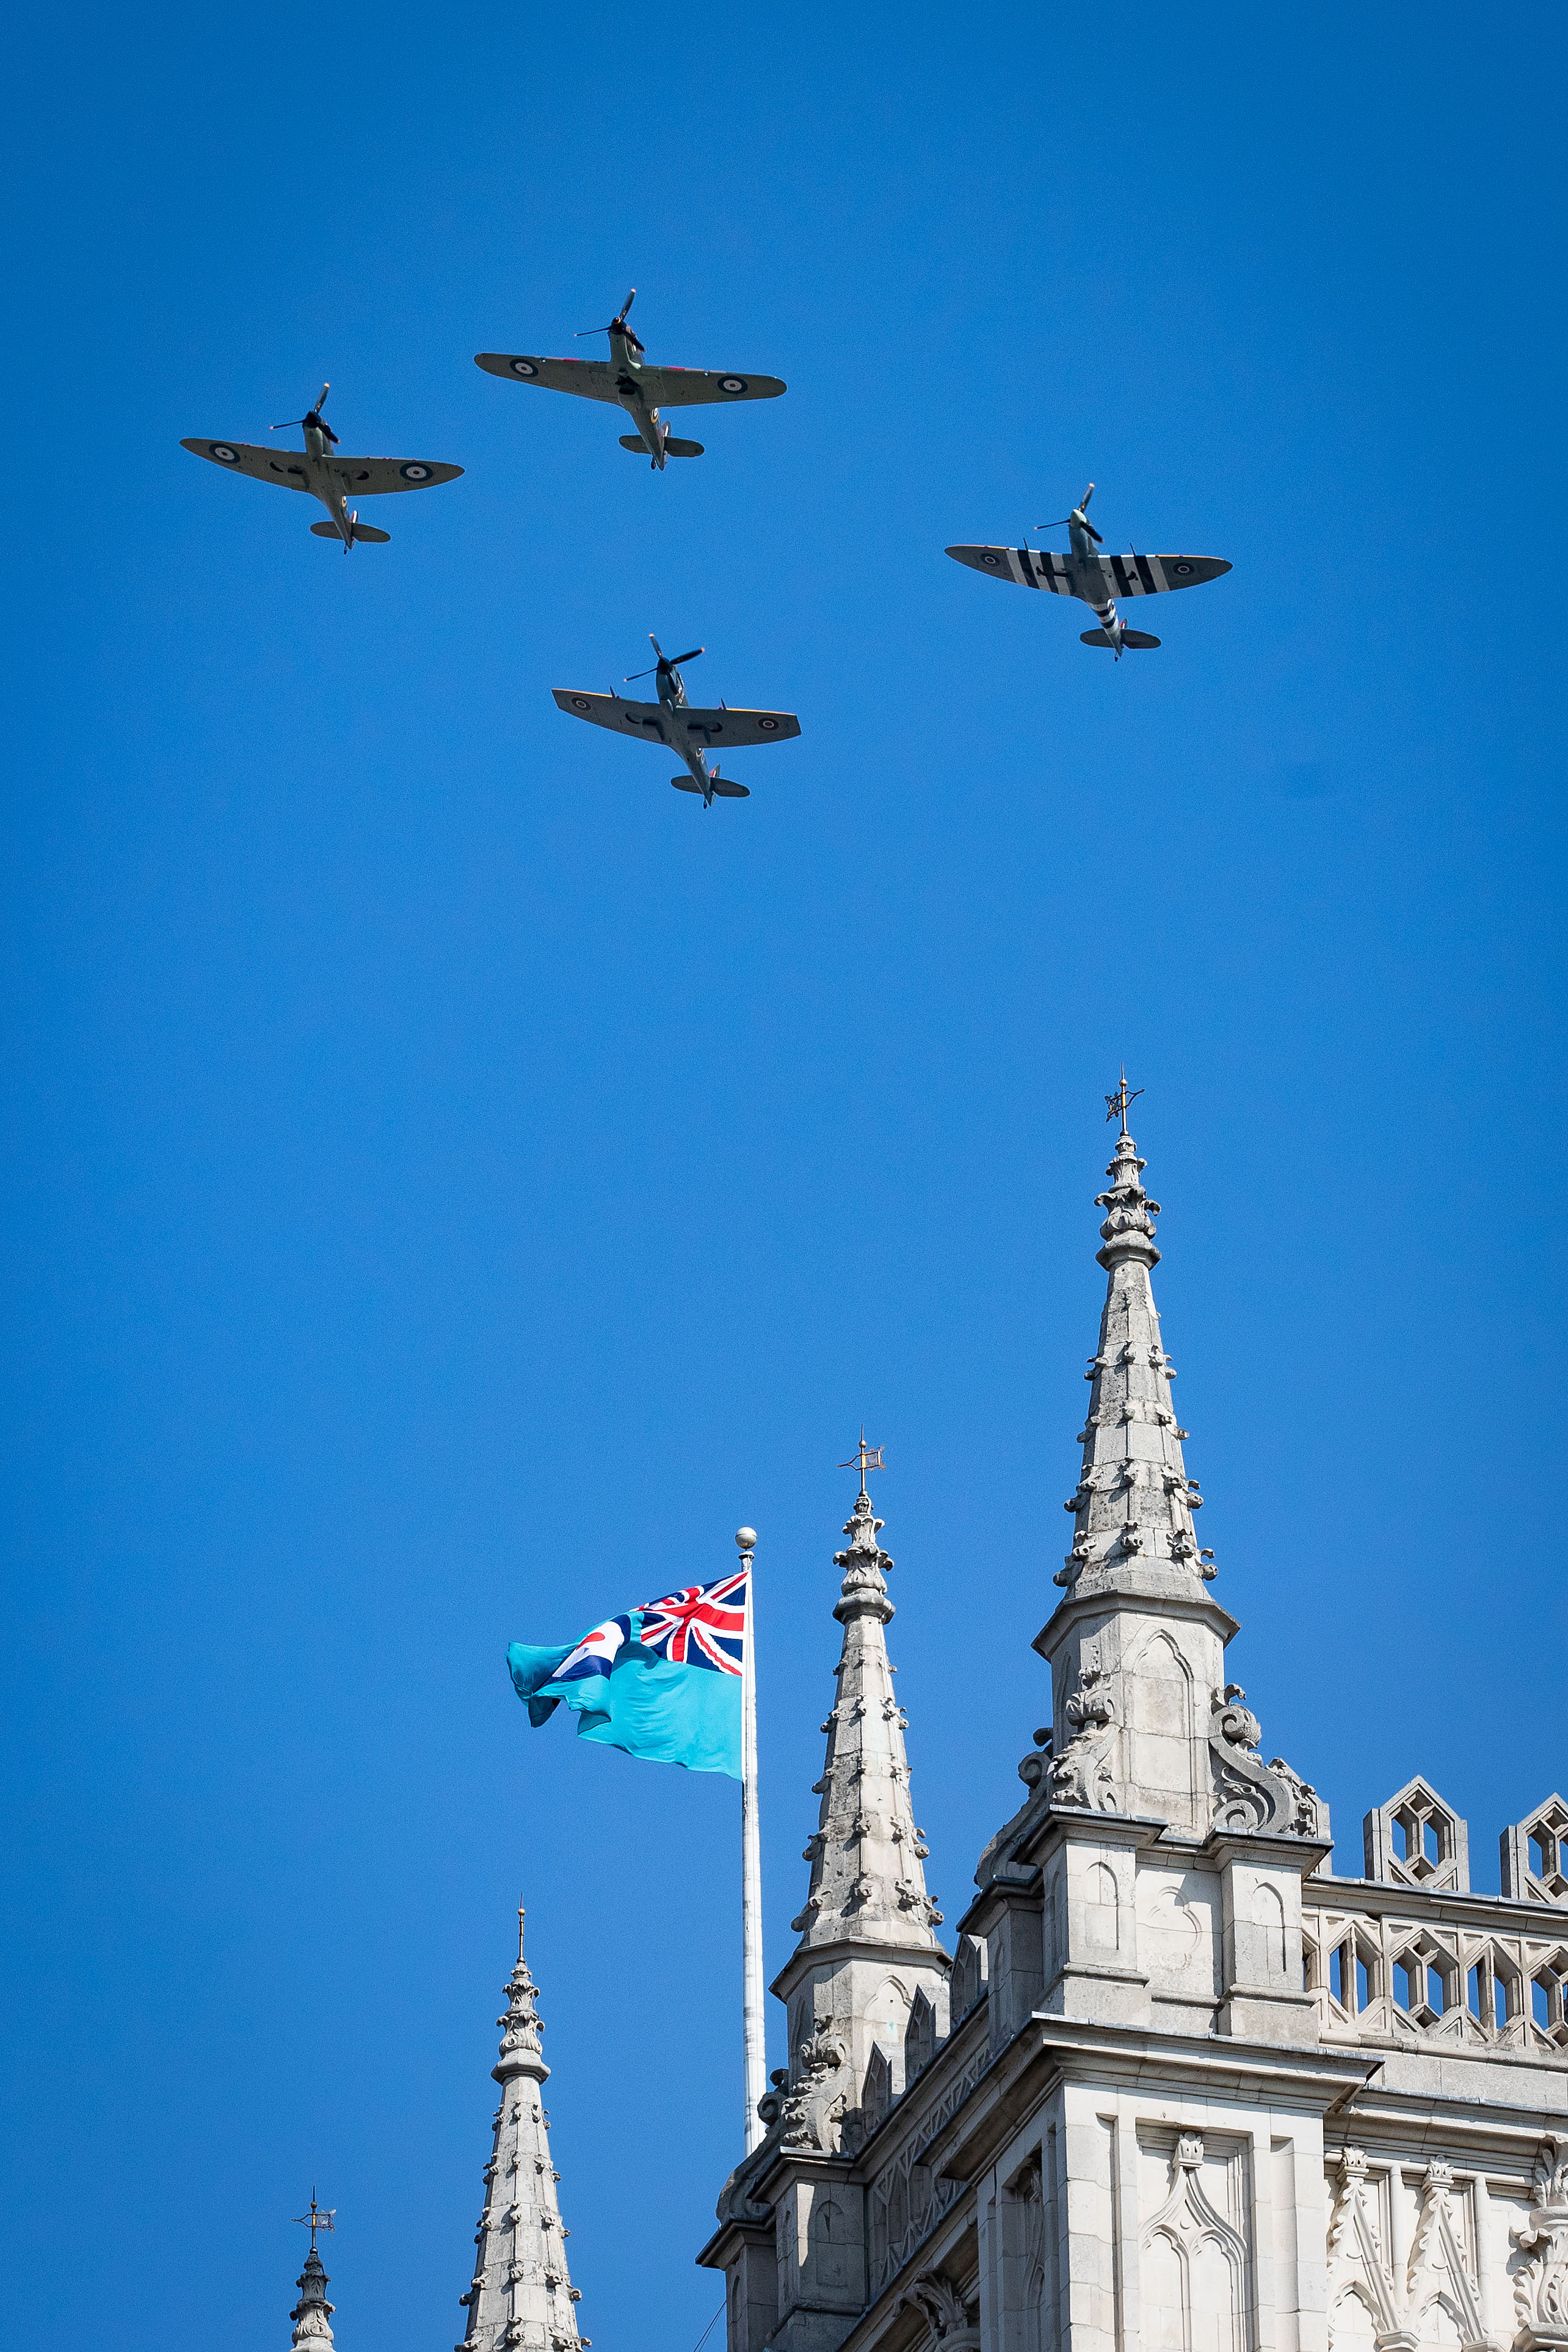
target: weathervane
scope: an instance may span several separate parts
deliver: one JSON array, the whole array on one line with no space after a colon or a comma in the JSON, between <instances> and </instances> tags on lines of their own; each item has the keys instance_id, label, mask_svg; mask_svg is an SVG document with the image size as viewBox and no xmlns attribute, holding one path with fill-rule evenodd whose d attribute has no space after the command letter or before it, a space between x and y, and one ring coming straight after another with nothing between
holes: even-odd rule
<instances>
[{"instance_id":1,"label":"weathervane","mask_svg":"<svg viewBox=\"0 0 1568 2352\"><path fill-rule=\"evenodd\" d=\"M1118 1089L1105 1097L1107 1108L1107 1122L1119 1118L1121 1134L1127 1134L1127 1110L1131 1102L1139 1097L1144 1089L1129 1090L1123 1065Z\"/></svg>"},{"instance_id":2,"label":"weathervane","mask_svg":"<svg viewBox=\"0 0 1568 2352\"><path fill-rule=\"evenodd\" d=\"M311 2231L310 2247L314 2253L318 2231L335 2231L333 2218L336 2209L324 2210L318 2207L315 2189L312 2186L310 2214L292 2218L298 2225L308 2226Z\"/></svg>"},{"instance_id":3,"label":"weathervane","mask_svg":"<svg viewBox=\"0 0 1568 2352\"><path fill-rule=\"evenodd\" d=\"M857 1454L837 1467L858 1467L861 1490L865 1492L867 1473L870 1468L884 1469L883 1450L880 1446L868 1446L866 1440L865 1429L863 1424Z\"/></svg>"}]
</instances>

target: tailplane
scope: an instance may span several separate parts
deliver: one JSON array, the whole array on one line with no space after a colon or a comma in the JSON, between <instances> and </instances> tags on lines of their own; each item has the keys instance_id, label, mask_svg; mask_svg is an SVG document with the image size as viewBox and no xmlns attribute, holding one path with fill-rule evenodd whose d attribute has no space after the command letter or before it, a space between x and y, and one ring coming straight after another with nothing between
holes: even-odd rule
<instances>
[{"instance_id":1,"label":"tailplane","mask_svg":"<svg viewBox=\"0 0 1568 2352\"><path fill-rule=\"evenodd\" d=\"M391 534L382 530L356 521L353 524L353 538L355 542L389 543ZM336 525L326 520L310 525L310 534L326 539L342 540L342 535Z\"/></svg>"},{"instance_id":2,"label":"tailplane","mask_svg":"<svg viewBox=\"0 0 1568 2352\"><path fill-rule=\"evenodd\" d=\"M1121 643L1123 649L1150 649L1158 647L1162 642L1157 636L1126 628L1121 635ZM1099 629L1081 633L1080 641L1089 646L1110 647L1115 643L1106 631Z\"/></svg>"}]
</instances>

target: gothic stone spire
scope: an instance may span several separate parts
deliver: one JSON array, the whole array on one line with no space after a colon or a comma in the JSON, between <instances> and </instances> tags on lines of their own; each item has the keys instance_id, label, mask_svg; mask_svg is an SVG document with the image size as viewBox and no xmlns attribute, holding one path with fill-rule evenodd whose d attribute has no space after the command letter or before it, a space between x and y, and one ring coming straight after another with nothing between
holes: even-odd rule
<instances>
[{"instance_id":1,"label":"gothic stone spire","mask_svg":"<svg viewBox=\"0 0 1568 2352\"><path fill-rule=\"evenodd\" d=\"M1205 1836L1212 1827L1302 1835L1327 1834L1327 1811L1279 1759L1266 1768L1255 1755L1261 1732L1238 1687L1225 1683L1224 1651L1237 1624L1208 1594L1215 1557L1197 1542L1194 1518L1203 1498L1186 1471L1171 1386L1176 1370L1163 1349L1150 1276L1161 1255L1154 1238L1159 1207L1141 1182L1145 1165L1126 1126L1126 1082L1110 1102L1121 1125L1098 1206L1105 1210L1097 1259L1109 1276L1097 1349L1084 1375L1090 1386L1079 1486L1065 1506L1074 1523L1071 1547L1057 1580L1066 1596L1034 1645L1054 1668L1053 1758L1045 1769L1055 1803L1162 1819L1178 1832Z\"/></svg>"},{"instance_id":2,"label":"gothic stone spire","mask_svg":"<svg viewBox=\"0 0 1568 2352\"><path fill-rule=\"evenodd\" d=\"M468 2323L463 2352L578 2352L591 2341L578 2334L575 2308L579 2292L570 2283L548 2131L548 2115L542 2105L542 2087L550 2071L542 2055L542 2025L523 1948L523 1911L520 1906L518 1958L508 1981L499 2061L492 2072L500 2087L491 2158L485 2170L486 2201L476 2235L478 2252L473 2284L461 2300L468 2308Z\"/></svg>"},{"instance_id":3,"label":"gothic stone spire","mask_svg":"<svg viewBox=\"0 0 1568 2352\"><path fill-rule=\"evenodd\" d=\"M916 2005L923 2000L935 2032L945 2032L947 1955L934 1934L942 1916L927 1890L922 1864L929 1852L913 1816L902 1712L894 1696L884 1631L894 1612L885 1580L894 1563L877 1540L883 1522L876 1517L863 1480L846 1529L849 1546L834 1556L843 1579L834 1614L844 1628L836 1702L822 1727L826 1738L826 1770L813 1790L821 1798L818 1829L803 1851L811 1866L806 1904L793 1924L800 1942L773 1990L789 2003L792 2074L842 2092L841 2105L856 2107L874 2046L880 2049L889 2086L904 2084L904 2038Z\"/></svg>"}]
</instances>

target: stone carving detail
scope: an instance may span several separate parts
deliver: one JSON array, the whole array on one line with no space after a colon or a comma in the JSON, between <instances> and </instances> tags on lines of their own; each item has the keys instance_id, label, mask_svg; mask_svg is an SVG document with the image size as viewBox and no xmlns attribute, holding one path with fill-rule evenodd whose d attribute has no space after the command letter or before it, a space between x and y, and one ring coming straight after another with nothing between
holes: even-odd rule
<instances>
[{"instance_id":1,"label":"stone carving detail","mask_svg":"<svg viewBox=\"0 0 1568 2352\"><path fill-rule=\"evenodd\" d=\"M1369 1878L1438 1891L1468 1892L1468 1826L1425 1781L1413 1780L1384 1805L1366 1814L1363 1822L1365 1873Z\"/></svg>"},{"instance_id":2,"label":"stone carving detail","mask_svg":"<svg viewBox=\"0 0 1568 2352\"><path fill-rule=\"evenodd\" d=\"M1173 2321L1178 2312L1184 2352L1196 2352L1196 2327L1201 2325L1202 2296L1194 2293L1194 2274L1202 2251L1210 2246L1218 2252L1228 2277L1229 2331L1222 2327L1218 2341L1232 2343L1239 2352L1250 2342L1247 2248L1240 2234L1210 2201L1203 2188L1204 2141L1198 2134L1181 2134L1172 2161L1172 2187L1164 2203L1145 2226L1141 2241L1146 2254L1162 2248L1173 2258L1179 2279L1179 2302L1169 2315ZM1207 2340L1213 2340L1214 2315L1208 2317Z\"/></svg>"},{"instance_id":3,"label":"stone carving detail","mask_svg":"<svg viewBox=\"0 0 1568 2352\"><path fill-rule=\"evenodd\" d=\"M838 2080L846 2063L845 2046L829 2033L821 2033L803 2044L796 2059L802 2074L785 2095L782 2116L781 2142L784 2147L837 2152L840 2126L847 2104L846 2088Z\"/></svg>"},{"instance_id":4,"label":"stone carving detail","mask_svg":"<svg viewBox=\"0 0 1568 2352\"><path fill-rule=\"evenodd\" d=\"M915 2119L911 2129L903 2134L899 2153L872 2180L868 2195L872 2296L880 2294L963 2192L963 2183L932 2176L929 2168L916 2161L919 2151L954 2114L990 2064L989 2046L982 2048L955 2079Z\"/></svg>"},{"instance_id":5,"label":"stone carving detail","mask_svg":"<svg viewBox=\"0 0 1568 2352\"><path fill-rule=\"evenodd\" d=\"M1054 1802L1110 1811L1121 1811L1113 1768L1109 1758L1119 1731L1119 1706L1107 1673L1098 1665L1085 1664L1078 1689L1067 1700L1063 1710L1076 1733L1059 1757L1052 1758L1047 1767Z\"/></svg>"},{"instance_id":6,"label":"stone carving detail","mask_svg":"<svg viewBox=\"0 0 1568 2352\"><path fill-rule=\"evenodd\" d=\"M1531 2209L1524 2223L1510 2232L1513 2242L1528 2258L1514 2280L1518 2352L1561 2352L1568 2344L1568 2137L1552 2136L1542 2143L1534 2166Z\"/></svg>"},{"instance_id":7,"label":"stone carving detail","mask_svg":"<svg viewBox=\"0 0 1568 2352\"><path fill-rule=\"evenodd\" d=\"M1489 2343L1480 2312L1479 2285L1467 2263L1451 2207L1452 2168L1441 2158L1429 2162L1423 2180L1415 2237L1403 2277L1398 2276L1384 2252L1374 2209L1376 2193L1364 2150L1347 2147L1342 2160L1338 2189L1328 2239L1330 2342L1336 2336L1339 2309L1348 2297L1358 2300L1370 2317L1378 2352L1413 2352L1429 2329L1423 2326L1424 2315L1434 2304L1442 2306L1460 2344L1473 2352L1485 2352Z\"/></svg>"},{"instance_id":8,"label":"stone carving detail","mask_svg":"<svg viewBox=\"0 0 1568 2352\"><path fill-rule=\"evenodd\" d=\"M1501 1885L1504 1898L1568 1906L1568 1804L1555 1792L1523 1821L1506 1829L1500 1835Z\"/></svg>"},{"instance_id":9,"label":"stone carving detail","mask_svg":"<svg viewBox=\"0 0 1568 2352\"><path fill-rule=\"evenodd\" d=\"M919 2273L898 2300L896 2310L913 2309L923 2316L930 2331L930 2345L942 2352L977 2352L980 2341L977 2309L973 2313L946 2277L940 2271L929 2270Z\"/></svg>"},{"instance_id":10,"label":"stone carving detail","mask_svg":"<svg viewBox=\"0 0 1568 2352\"><path fill-rule=\"evenodd\" d=\"M1279 1835L1317 1836L1325 1825L1325 1811L1312 1788L1279 1758L1266 1767L1256 1754L1262 1734L1258 1717L1245 1706L1246 1692L1233 1684L1214 1695L1208 1738L1216 1786L1215 1822L1217 1828Z\"/></svg>"}]
</instances>

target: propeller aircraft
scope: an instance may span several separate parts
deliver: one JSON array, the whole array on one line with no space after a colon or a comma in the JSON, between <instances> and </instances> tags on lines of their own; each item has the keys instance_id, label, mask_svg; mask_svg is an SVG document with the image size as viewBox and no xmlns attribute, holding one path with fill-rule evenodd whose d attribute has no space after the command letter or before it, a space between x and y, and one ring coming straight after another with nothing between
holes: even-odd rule
<instances>
[{"instance_id":1,"label":"propeller aircraft","mask_svg":"<svg viewBox=\"0 0 1568 2352\"><path fill-rule=\"evenodd\" d=\"M1119 660L1123 651L1158 648L1160 638L1128 627L1117 611L1112 590L1128 598L1175 590L1215 579L1233 569L1228 560L1183 555L1102 555L1094 551L1104 544L1100 534L1088 520L1087 510L1095 485L1091 482L1069 516L1035 529L1069 528L1070 552L1066 555L1022 547L957 545L945 550L951 557L994 578L1078 598L1093 607L1100 626L1080 634L1084 645L1110 649Z\"/></svg>"},{"instance_id":2,"label":"propeller aircraft","mask_svg":"<svg viewBox=\"0 0 1568 2352\"><path fill-rule=\"evenodd\" d=\"M235 441L188 438L182 441L183 447L231 471L314 495L326 508L331 520L310 524L312 536L341 541L346 554L358 542L387 543L390 533L360 521L350 499L416 489L450 481L463 474L463 467L430 461L353 457L338 455L339 437L321 415L331 385L323 383L318 401L301 418L270 427L273 432L303 426L305 446L302 455Z\"/></svg>"},{"instance_id":3,"label":"propeller aircraft","mask_svg":"<svg viewBox=\"0 0 1568 2352\"><path fill-rule=\"evenodd\" d=\"M665 743L683 760L689 773L669 779L674 789L700 794L707 808L715 799L750 797L747 787L721 775L717 761L709 766L708 753L721 739L726 748L778 742L801 734L798 717L788 713L728 708L700 709L690 707L679 665L698 657L706 649L699 647L674 657L667 657L650 632L657 660L653 668L626 677L626 684L651 674L657 677L657 701L632 701L605 694L559 688L552 691L557 705L569 715L647 740Z\"/></svg>"},{"instance_id":4,"label":"propeller aircraft","mask_svg":"<svg viewBox=\"0 0 1568 2352\"><path fill-rule=\"evenodd\" d=\"M744 373L703 371L647 364L644 346L626 320L636 292L635 287L609 327L580 331L584 335L608 332L611 354L609 362L491 352L476 354L476 364L491 374L622 406L637 430L619 436L621 446L636 454L648 454L653 470L664 470L668 457L694 457L703 454L703 444L673 436L661 412L666 407L724 404L775 397L787 390L784 382L774 377Z\"/></svg>"}]
</instances>

